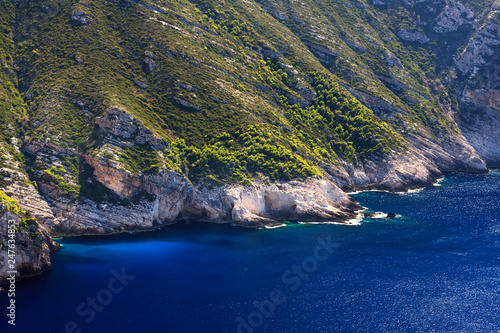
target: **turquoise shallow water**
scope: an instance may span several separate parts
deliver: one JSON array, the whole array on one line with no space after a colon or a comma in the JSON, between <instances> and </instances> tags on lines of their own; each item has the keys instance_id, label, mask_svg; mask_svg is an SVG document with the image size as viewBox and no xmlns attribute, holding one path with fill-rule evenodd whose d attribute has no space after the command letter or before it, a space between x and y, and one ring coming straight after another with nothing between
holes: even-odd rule
<instances>
[{"instance_id":1,"label":"turquoise shallow water","mask_svg":"<svg viewBox=\"0 0 500 333\"><path fill-rule=\"evenodd\" d=\"M439 186L410 194L395 194L372 192L356 194L355 199L371 210L401 214L401 218L364 220L360 226L324 225L293 225L271 230L249 230L225 226L195 223L171 226L157 232L106 237L85 237L61 240L64 248L53 256L53 272L18 283L16 331L21 332L122 332L500 332L500 173L496 171L488 175L450 175ZM6 293L0 295L1 304L6 306ZM2 320L0 326L4 332L7 320Z\"/></svg>"}]
</instances>

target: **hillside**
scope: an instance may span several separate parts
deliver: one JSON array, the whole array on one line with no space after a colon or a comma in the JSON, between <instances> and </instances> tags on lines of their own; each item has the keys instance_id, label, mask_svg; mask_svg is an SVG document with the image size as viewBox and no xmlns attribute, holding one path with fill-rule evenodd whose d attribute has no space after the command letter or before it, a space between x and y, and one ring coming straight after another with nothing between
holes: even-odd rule
<instances>
[{"instance_id":1,"label":"hillside","mask_svg":"<svg viewBox=\"0 0 500 333\"><path fill-rule=\"evenodd\" d=\"M14 199L53 236L110 233L151 229L182 219L200 219L213 222L227 222L250 227L276 224L280 219L345 221L355 217L357 206L344 192L361 189L404 190L430 184L447 171L483 172L500 164L499 143L500 135L498 59L500 40L500 1L395 0L351 1L338 0L272 1L194 1L60 0L10 1L0 0L0 44L1 190Z\"/></svg>"}]
</instances>

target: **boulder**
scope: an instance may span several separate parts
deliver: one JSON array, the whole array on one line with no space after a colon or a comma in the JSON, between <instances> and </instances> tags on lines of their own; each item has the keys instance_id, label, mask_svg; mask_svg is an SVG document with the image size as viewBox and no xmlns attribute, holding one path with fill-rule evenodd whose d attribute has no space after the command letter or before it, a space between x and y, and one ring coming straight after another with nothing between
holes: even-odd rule
<instances>
[{"instance_id":1,"label":"boulder","mask_svg":"<svg viewBox=\"0 0 500 333\"><path fill-rule=\"evenodd\" d=\"M399 38L405 41L416 42L423 44L427 43L431 40L422 32L416 31L409 31L403 28L399 30L397 34L398 38Z\"/></svg>"},{"instance_id":2,"label":"boulder","mask_svg":"<svg viewBox=\"0 0 500 333\"><path fill-rule=\"evenodd\" d=\"M183 99L178 97L174 97L173 100L177 105L190 109L198 111L202 110L202 108L194 104Z\"/></svg>"},{"instance_id":3,"label":"boulder","mask_svg":"<svg viewBox=\"0 0 500 333\"><path fill-rule=\"evenodd\" d=\"M151 73L152 73L155 71L157 67L153 59L149 58L145 58L143 62L144 62L144 67L146 72Z\"/></svg>"},{"instance_id":4,"label":"boulder","mask_svg":"<svg viewBox=\"0 0 500 333\"><path fill-rule=\"evenodd\" d=\"M70 20L73 24L78 25L87 25L92 23L93 19L85 12L80 10L73 11L70 17Z\"/></svg>"}]
</instances>

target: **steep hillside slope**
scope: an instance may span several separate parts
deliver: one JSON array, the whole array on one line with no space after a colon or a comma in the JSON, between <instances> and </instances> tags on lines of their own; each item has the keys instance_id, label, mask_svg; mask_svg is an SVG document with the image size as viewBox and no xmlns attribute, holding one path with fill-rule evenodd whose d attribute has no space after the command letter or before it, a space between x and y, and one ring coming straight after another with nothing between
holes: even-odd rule
<instances>
[{"instance_id":1,"label":"steep hillside slope","mask_svg":"<svg viewBox=\"0 0 500 333\"><path fill-rule=\"evenodd\" d=\"M35 1L0 1L1 52L2 188L54 235L109 233L153 228L182 219L196 218L214 222L230 222L247 227L273 224L280 219L345 221L355 217L356 206L343 191L372 188L399 190L431 184L446 171L486 172L486 167L498 165L498 85L496 65L499 41L497 3L483 2L373 0L369 2L336 0L282 1L218 1L204 0L156 1L39 0Z\"/></svg>"}]
</instances>

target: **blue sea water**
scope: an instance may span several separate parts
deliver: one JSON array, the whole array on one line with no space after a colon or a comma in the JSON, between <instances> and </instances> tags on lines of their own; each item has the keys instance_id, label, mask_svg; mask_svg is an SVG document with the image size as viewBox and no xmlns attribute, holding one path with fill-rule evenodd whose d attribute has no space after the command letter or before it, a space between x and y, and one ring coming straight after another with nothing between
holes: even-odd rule
<instances>
[{"instance_id":1,"label":"blue sea water","mask_svg":"<svg viewBox=\"0 0 500 333\"><path fill-rule=\"evenodd\" d=\"M194 223L169 226L160 231L140 234L62 239L63 248L52 257L53 271L18 283L16 328L11 331L24 332L348 332L500 332L500 173L495 171L487 175L450 175L439 185L417 193L403 194L368 192L354 195L355 199L373 211L394 212L402 216L397 219L366 219L357 226L292 224L273 230L250 230L218 225ZM2 293L0 299L4 314L8 295ZM0 322L1 332L7 327L5 316Z\"/></svg>"}]
</instances>

